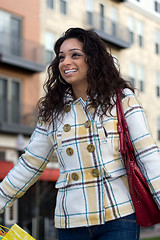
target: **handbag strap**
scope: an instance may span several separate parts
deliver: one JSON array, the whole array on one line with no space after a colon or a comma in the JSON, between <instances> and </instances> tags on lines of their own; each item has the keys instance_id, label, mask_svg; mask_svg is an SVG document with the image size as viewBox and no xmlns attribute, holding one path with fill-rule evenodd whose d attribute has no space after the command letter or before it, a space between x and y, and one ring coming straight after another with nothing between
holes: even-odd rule
<instances>
[{"instance_id":1,"label":"handbag strap","mask_svg":"<svg viewBox=\"0 0 160 240\"><path fill-rule=\"evenodd\" d=\"M130 152L134 152L134 150L129 134L128 125L126 120L125 117L124 113L121 99L120 90L118 89L116 93L117 97L116 104L117 111L118 125L117 125L120 138L120 147L121 153L122 155L126 153L126 152L129 147Z\"/></svg>"}]
</instances>

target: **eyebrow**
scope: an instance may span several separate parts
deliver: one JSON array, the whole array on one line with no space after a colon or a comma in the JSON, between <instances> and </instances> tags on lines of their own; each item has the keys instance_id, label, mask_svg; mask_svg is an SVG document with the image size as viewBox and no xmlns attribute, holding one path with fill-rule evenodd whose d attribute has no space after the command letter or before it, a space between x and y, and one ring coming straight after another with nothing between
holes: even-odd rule
<instances>
[{"instance_id":1,"label":"eyebrow","mask_svg":"<svg viewBox=\"0 0 160 240\"><path fill-rule=\"evenodd\" d=\"M83 52L81 49L77 48L74 48L69 50L70 52L76 50ZM59 54L64 52L62 51L60 51Z\"/></svg>"}]
</instances>

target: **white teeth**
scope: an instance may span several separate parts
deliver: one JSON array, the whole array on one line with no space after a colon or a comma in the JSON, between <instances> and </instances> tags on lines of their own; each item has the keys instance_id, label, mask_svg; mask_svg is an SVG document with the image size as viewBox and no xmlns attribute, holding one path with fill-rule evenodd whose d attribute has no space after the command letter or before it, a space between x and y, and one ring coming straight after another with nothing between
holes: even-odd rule
<instances>
[{"instance_id":1,"label":"white teeth","mask_svg":"<svg viewBox=\"0 0 160 240\"><path fill-rule=\"evenodd\" d=\"M72 72L76 72L78 70L74 69L70 69L68 70L67 71L66 69L65 74Z\"/></svg>"}]
</instances>

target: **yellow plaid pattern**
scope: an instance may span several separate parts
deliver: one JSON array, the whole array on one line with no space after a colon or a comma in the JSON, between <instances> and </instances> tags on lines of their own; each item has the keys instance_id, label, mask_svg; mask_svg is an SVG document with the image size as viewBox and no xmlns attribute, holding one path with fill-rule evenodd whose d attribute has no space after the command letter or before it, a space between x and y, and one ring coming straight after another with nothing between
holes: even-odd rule
<instances>
[{"instance_id":1,"label":"yellow plaid pattern","mask_svg":"<svg viewBox=\"0 0 160 240\"><path fill-rule=\"evenodd\" d=\"M7 205L11 204L14 199L23 195L28 188L33 184L44 170L55 149L58 159L60 175L55 187L58 189L56 208L55 211L55 226L58 228L67 228L103 224L107 221L119 218L134 212L132 203L129 192L127 178L123 160L120 154L119 141L119 135L117 131L117 125L116 106L112 110L112 116L105 116L101 122L100 116L101 108L99 107L97 111L88 108L87 101L85 102L80 98L79 100L66 102L66 110L63 119L55 120L53 130L53 125L37 125L30 142L26 149L25 153L19 160L19 162L3 181L0 187L0 208L2 209ZM124 111L129 128L130 136L134 147L137 160L147 180L156 202L160 207L160 154L158 148L148 130L143 109L135 96L128 88L124 90L125 96L123 103Z\"/></svg>"}]
</instances>

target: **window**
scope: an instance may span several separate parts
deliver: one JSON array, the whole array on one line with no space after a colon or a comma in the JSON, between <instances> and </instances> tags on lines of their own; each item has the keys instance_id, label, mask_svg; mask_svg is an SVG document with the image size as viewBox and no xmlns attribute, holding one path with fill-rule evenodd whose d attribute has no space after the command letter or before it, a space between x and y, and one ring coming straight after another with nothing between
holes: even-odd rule
<instances>
[{"instance_id":1,"label":"window","mask_svg":"<svg viewBox=\"0 0 160 240\"><path fill-rule=\"evenodd\" d=\"M0 78L0 121L7 121L7 112L6 108L7 104L7 93L8 83L6 79Z\"/></svg>"},{"instance_id":2,"label":"window","mask_svg":"<svg viewBox=\"0 0 160 240\"><path fill-rule=\"evenodd\" d=\"M102 4L99 5L100 9L100 30L104 32L105 30L105 6Z\"/></svg>"},{"instance_id":3,"label":"window","mask_svg":"<svg viewBox=\"0 0 160 240\"><path fill-rule=\"evenodd\" d=\"M0 75L0 121L3 122L16 123L20 123L20 85L20 81L10 78L2 77Z\"/></svg>"},{"instance_id":4,"label":"window","mask_svg":"<svg viewBox=\"0 0 160 240\"><path fill-rule=\"evenodd\" d=\"M160 72L157 72L156 75L156 93L157 97L160 97Z\"/></svg>"},{"instance_id":5,"label":"window","mask_svg":"<svg viewBox=\"0 0 160 240\"><path fill-rule=\"evenodd\" d=\"M100 4L100 30L104 31L105 25L104 12L105 12L104 8L105 10L105 6L102 4Z\"/></svg>"},{"instance_id":6,"label":"window","mask_svg":"<svg viewBox=\"0 0 160 240\"><path fill-rule=\"evenodd\" d=\"M67 0L60 0L60 12L65 15L67 14Z\"/></svg>"},{"instance_id":7,"label":"window","mask_svg":"<svg viewBox=\"0 0 160 240\"><path fill-rule=\"evenodd\" d=\"M93 0L86 0L86 4L87 16L87 24L92 25L93 23Z\"/></svg>"},{"instance_id":8,"label":"window","mask_svg":"<svg viewBox=\"0 0 160 240\"><path fill-rule=\"evenodd\" d=\"M52 62L54 55L53 51L53 47L55 40L55 35L51 32L46 32L45 37L45 43L46 59L46 64L50 64Z\"/></svg>"},{"instance_id":9,"label":"window","mask_svg":"<svg viewBox=\"0 0 160 240\"><path fill-rule=\"evenodd\" d=\"M160 31L159 30L155 30L154 38L155 42L155 53L158 54L160 53Z\"/></svg>"},{"instance_id":10,"label":"window","mask_svg":"<svg viewBox=\"0 0 160 240\"><path fill-rule=\"evenodd\" d=\"M0 161L4 161L6 159L6 155L5 151L0 150Z\"/></svg>"},{"instance_id":11,"label":"window","mask_svg":"<svg viewBox=\"0 0 160 240\"><path fill-rule=\"evenodd\" d=\"M46 0L46 4L48 8L53 9L54 9L54 0Z\"/></svg>"},{"instance_id":12,"label":"window","mask_svg":"<svg viewBox=\"0 0 160 240\"><path fill-rule=\"evenodd\" d=\"M135 29L134 25L135 23L134 22L134 18L133 17L129 17L129 33L130 43L133 44L134 42L134 31L135 33L134 27Z\"/></svg>"},{"instance_id":13,"label":"window","mask_svg":"<svg viewBox=\"0 0 160 240\"><path fill-rule=\"evenodd\" d=\"M160 141L160 116L158 116L157 120L158 134L158 141Z\"/></svg>"},{"instance_id":14,"label":"window","mask_svg":"<svg viewBox=\"0 0 160 240\"><path fill-rule=\"evenodd\" d=\"M135 63L131 63L129 67L129 79L133 86L134 88L135 86Z\"/></svg>"},{"instance_id":15,"label":"window","mask_svg":"<svg viewBox=\"0 0 160 240\"><path fill-rule=\"evenodd\" d=\"M118 19L117 15L118 17L117 10L117 9L113 7L111 9L111 23L112 35L115 36L117 35L117 17Z\"/></svg>"},{"instance_id":16,"label":"window","mask_svg":"<svg viewBox=\"0 0 160 240\"><path fill-rule=\"evenodd\" d=\"M1 35L0 42L0 48L5 49L5 54L7 51L7 53L19 56L21 55L21 42L22 22L20 18L7 12L0 10L0 37Z\"/></svg>"},{"instance_id":17,"label":"window","mask_svg":"<svg viewBox=\"0 0 160 240\"><path fill-rule=\"evenodd\" d=\"M144 92L144 67L143 66L139 66L138 69L138 74L139 88L141 92Z\"/></svg>"},{"instance_id":18,"label":"window","mask_svg":"<svg viewBox=\"0 0 160 240\"><path fill-rule=\"evenodd\" d=\"M155 12L160 13L160 0L156 0L155 2L154 0L154 8Z\"/></svg>"},{"instance_id":19,"label":"window","mask_svg":"<svg viewBox=\"0 0 160 240\"><path fill-rule=\"evenodd\" d=\"M143 23L139 21L137 24L137 29L138 39L138 43L139 47L143 47Z\"/></svg>"}]
</instances>

